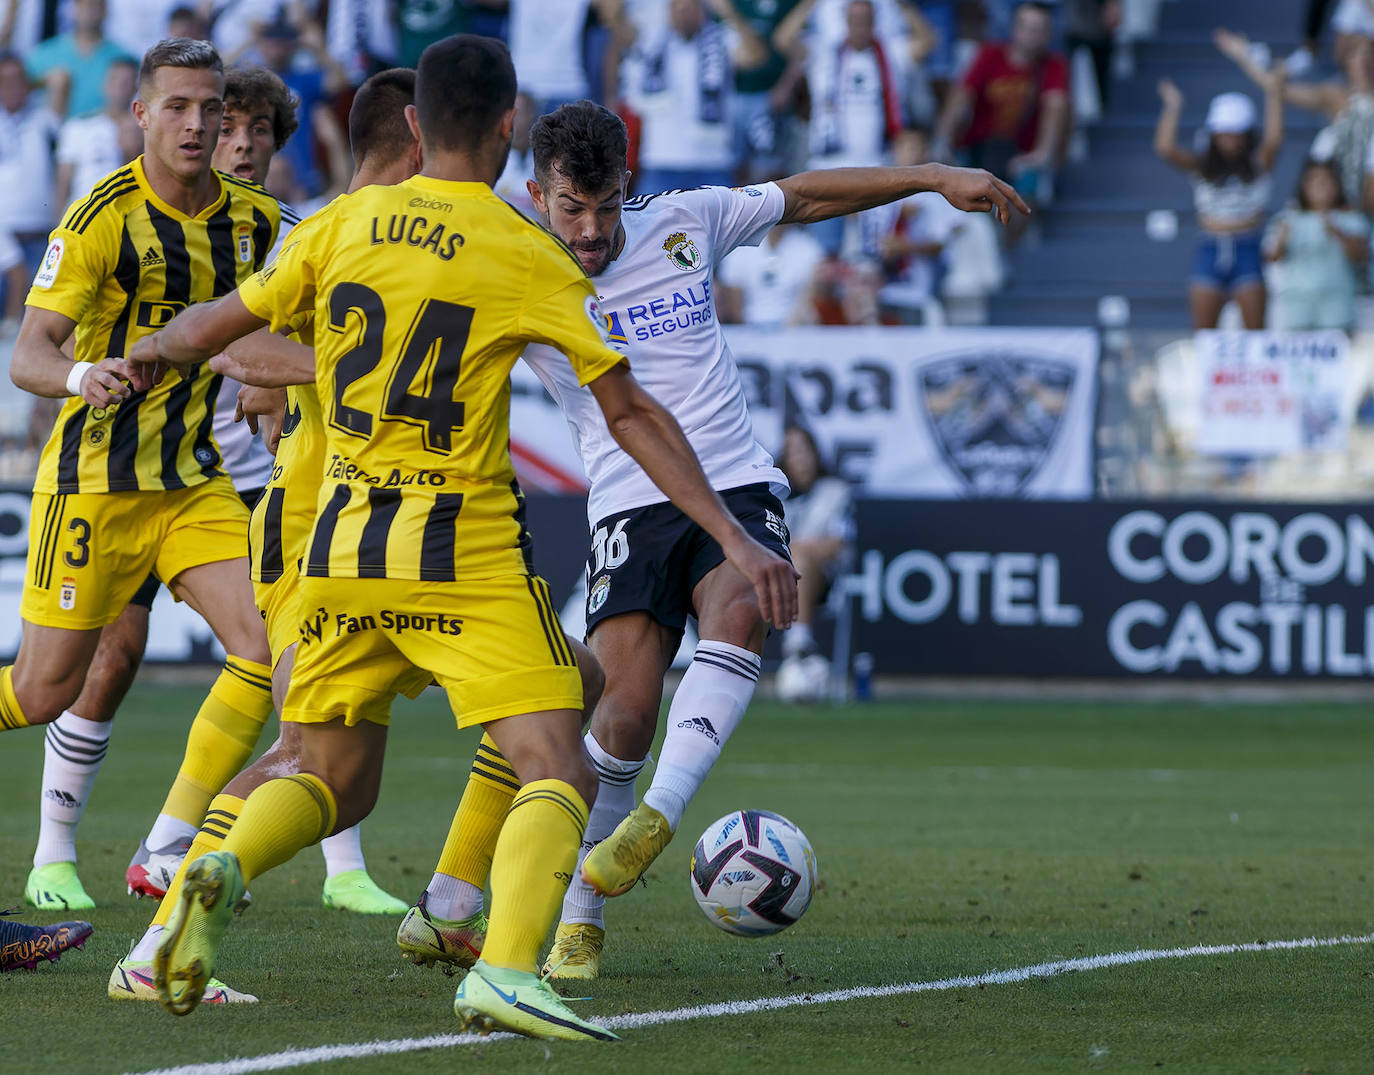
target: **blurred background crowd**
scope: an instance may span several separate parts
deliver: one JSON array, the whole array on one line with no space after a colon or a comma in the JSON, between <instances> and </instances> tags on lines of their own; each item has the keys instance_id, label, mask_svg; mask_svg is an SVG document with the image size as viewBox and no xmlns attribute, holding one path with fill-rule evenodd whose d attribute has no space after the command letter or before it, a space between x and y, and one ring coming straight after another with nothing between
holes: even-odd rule
<instances>
[{"instance_id":1,"label":"blurred background crowd","mask_svg":"<svg viewBox=\"0 0 1374 1075\"><path fill-rule=\"evenodd\" d=\"M279 73L300 99L298 130L274 160L267 186L304 215L341 192L351 169L345 131L352 90L373 70L414 63L429 42L458 31L492 35L509 43L522 87L515 145L498 193L527 210L528 123L565 101L591 96L623 114L632 132L632 194L706 183L747 184L813 167L948 161L987 167L1012 181L1038 212L1005 232L929 194L823 226L776 228L759 248L739 249L720 266L717 293L722 320L757 325L1103 325L1103 491L1188 491L1186 415L1171 405L1169 380L1191 375L1169 344L1188 328L1340 329L1354 338L1352 369L1367 368L1357 331L1369 321L1370 212L1374 194L1374 0L1324 0L1258 5L1237 0L259 0L0 0L0 271L4 276L0 351L11 338L47 235L71 201L139 151L140 133L129 112L141 52L165 35L209 38L230 64L262 64ZM23 479L49 415L8 385L0 395L0 479ZM1363 383L1352 384L1353 408L1374 425L1374 402ZM1236 478L1235 469L1202 469L1196 481L1208 489Z\"/></svg>"}]
</instances>

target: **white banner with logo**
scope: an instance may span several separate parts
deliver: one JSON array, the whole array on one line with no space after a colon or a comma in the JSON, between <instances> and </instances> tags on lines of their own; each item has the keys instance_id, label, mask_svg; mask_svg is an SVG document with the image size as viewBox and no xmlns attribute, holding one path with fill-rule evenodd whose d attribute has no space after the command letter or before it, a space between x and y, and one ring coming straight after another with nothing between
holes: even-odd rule
<instances>
[{"instance_id":1,"label":"white banner with logo","mask_svg":"<svg viewBox=\"0 0 1374 1075\"><path fill-rule=\"evenodd\" d=\"M1197 450L1213 455L1274 455L1301 451L1343 452L1352 414L1344 404L1347 393L1349 338L1339 331L1300 333L1206 331L1195 334L1195 345L1202 390Z\"/></svg>"},{"instance_id":2,"label":"white banner with logo","mask_svg":"<svg viewBox=\"0 0 1374 1075\"><path fill-rule=\"evenodd\" d=\"M938 498L997 497L1077 499L1093 495L1093 442L1098 344L1096 332L1084 329L956 329L812 327L766 331L731 325L726 332L744 380L758 440L773 451L780 444L785 423L796 422L809 428L839 471L872 495ZM562 415L529 369L518 364L512 378L512 451L522 482L528 488L572 492L586 487Z\"/></svg>"}]
</instances>

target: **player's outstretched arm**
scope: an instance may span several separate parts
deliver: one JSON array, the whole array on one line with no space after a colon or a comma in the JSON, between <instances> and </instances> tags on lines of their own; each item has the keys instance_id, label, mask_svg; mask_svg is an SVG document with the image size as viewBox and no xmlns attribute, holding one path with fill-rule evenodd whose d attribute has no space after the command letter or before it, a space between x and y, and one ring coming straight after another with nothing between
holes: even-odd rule
<instances>
[{"instance_id":1,"label":"player's outstretched arm","mask_svg":"<svg viewBox=\"0 0 1374 1075\"><path fill-rule=\"evenodd\" d=\"M763 618L781 629L790 626L797 613L797 574L790 563L752 539L729 512L709 484L692 449L676 420L638 384L622 363L587 384L602 410L613 437L675 505L715 538L730 561L754 586Z\"/></svg>"},{"instance_id":2,"label":"player's outstretched arm","mask_svg":"<svg viewBox=\"0 0 1374 1075\"><path fill-rule=\"evenodd\" d=\"M185 368L208 361L235 341L264 326L267 322L249 311L236 291L217 300L193 305L180 312L161 330L138 341L126 358L135 371L135 387L155 382L158 367Z\"/></svg>"},{"instance_id":3,"label":"player's outstretched arm","mask_svg":"<svg viewBox=\"0 0 1374 1075\"><path fill-rule=\"evenodd\" d=\"M36 307L27 307L11 356L10 377L17 387L39 396L57 399L79 394L92 407L106 407L128 396L131 390L124 379L128 371L121 359L106 358L98 363L75 363L63 350L75 327L75 321L61 313Z\"/></svg>"},{"instance_id":4,"label":"player's outstretched arm","mask_svg":"<svg viewBox=\"0 0 1374 1075\"><path fill-rule=\"evenodd\" d=\"M244 384L265 388L281 388L314 382L316 375L313 349L263 328L237 341L210 359L210 367L213 372L230 377Z\"/></svg>"},{"instance_id":5,"label":"player's outstretched arm","mask_svg":"<svg viewBox=\"0 0 1374 1075\"><path fill-rule=\"evenodd\" d=\"M933 191L940 193L956 208L972 212L993 212L1001 223L1007 224L1013 210L1028 214L1031 210L1010 185L982 169L958 168L936 162L908 167L868 167L825 169L803 172L777 181L786 198L781 222L810 223L887 204L920 192Z\"/></svg>"}]
</instances>

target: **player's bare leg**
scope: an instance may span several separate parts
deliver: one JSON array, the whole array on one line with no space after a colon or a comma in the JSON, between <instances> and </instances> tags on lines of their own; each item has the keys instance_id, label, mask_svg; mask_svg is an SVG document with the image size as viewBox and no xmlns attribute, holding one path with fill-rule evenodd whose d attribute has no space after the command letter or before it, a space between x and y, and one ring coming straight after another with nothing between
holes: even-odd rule
<instances>
[{"instance_id":1,"label":"player's bare leg","mask_svg":"<svg viewBox=\"0 0 1374 1075\"><path fill-rule=\"evenodd\" d=\"M628 891L671 840L687 807L743 716L758 680L761 648L767 632L752 585L732 565L723 562L698 581L692 596L698 619L700 639L692 663L678 687L668 714L668 728L651 785L642 802L607 838L589 852L582 865L582 878L597 892L610 897ZM625 738L617 740L633 747L638 742ZM599 626L596 633L615 622L610 620Z\"/></svg>"},{"instance_id":2,"label":"player's bare leg","mask_svg":"<svg viewBox=\"0 0 1374 1075\"><path fill-rule=\"evenodd\" d=\"M203 616L227 653L225 667L192 724L183 761L162 809L126 873L131 891L161 896L197 831L213 797L244 767L272 710L270 658L266 633L249 585L247 557L205 563L182 571L169 584L174 594Z\"/></svg>"},{"instance_id":3,"label":"player's bare leg","mask_svg":"<svg viewBox=\"0 0 1374 1075\"><path fill-rule=\"evenodd\" d=\"M20 648L14 663L0 671L0 731L51 723L78 697L98 645L101 629L73 630L39 625L23 620Z\"/></svg>"}]
</instances>

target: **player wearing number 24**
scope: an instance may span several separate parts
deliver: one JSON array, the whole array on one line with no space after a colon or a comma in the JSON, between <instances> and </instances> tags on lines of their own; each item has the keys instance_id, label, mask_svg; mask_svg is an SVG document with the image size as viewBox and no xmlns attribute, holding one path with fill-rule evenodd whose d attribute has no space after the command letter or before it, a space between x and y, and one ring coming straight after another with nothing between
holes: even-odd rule
<instances>
[{"instance_id":1,"label":"player wearing number 24","mask_svg":"<svg viewBox=\"0 0 1374 1075\"><path fill-rule=\"evenodd\" d=\"M281 719L300 724L304 770L253 790L220 851L188 866L183 899L155 961L159 991L177 992L181 1011L213 970L218 943L242 885L322 836L360 821L376 800L391 699L418 671L433 675L448 694L460 727L483 725L521 782L493 853L490 928L482 956L459 997L459 1015L527 1033L550 1033L550 1023L529 1024L528 1005L499 1001L513 994L555 1007L570 1036L608 1037L561 1008L532 972L575 858L598 781L580 744L581 683L544 583L533 574L509 449L509 372L525 346L536 341L558 348L597 399L616 438L677 504L714 536L756 591L765 615L782 627L796 615L795 575L789 563L750 537L710 487L677 422L633 380L623 355L608 347L593 285L563 245L498 199L490 189L504 169L514 121L515 77L503 45L462 34L431 45L421 58L408 120L420 141L425 168L414 180L344 195L299 228L276 262L218 302L188 309L129 353L128 373L142 383L160 363L189 369L266 324L279 331L304 311L315 311L316 384L326 420L325 472L300 583L300 607L325 610L321 624L368 623L370 628L303 633ZM440 610L463 617L463 631L386 630L384 612L421 624Z\"/></svg>"}]
</instances>

